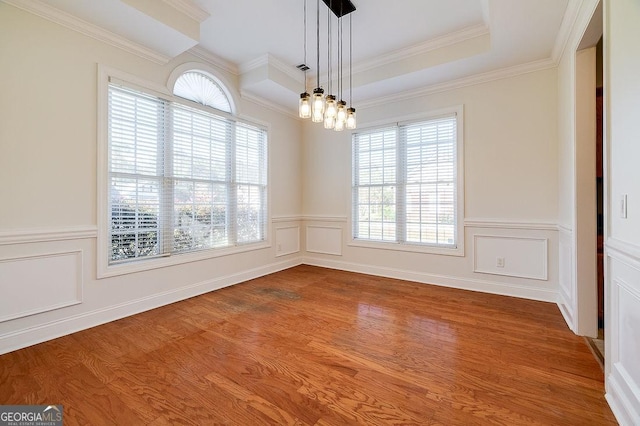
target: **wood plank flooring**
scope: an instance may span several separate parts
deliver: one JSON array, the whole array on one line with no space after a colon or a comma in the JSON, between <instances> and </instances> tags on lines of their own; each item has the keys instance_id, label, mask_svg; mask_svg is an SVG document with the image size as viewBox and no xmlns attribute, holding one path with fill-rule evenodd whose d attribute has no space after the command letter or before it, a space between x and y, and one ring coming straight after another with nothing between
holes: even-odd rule
<instances>
[{"instance_id":1,"label":"wood plank flooring","mask_svg":"<svg viewBox=\"0 0 640 426\"><path fill-rule=\"evenodd\" d=\"M272 424L309 425L389 424L424 425L603 425L617 424L603 397L603 373L583 338L571 334L554 304L470 292L307 266L298 267L0 356L0 404L64 404L65 425Z\"/></svg>"}]
</instances>

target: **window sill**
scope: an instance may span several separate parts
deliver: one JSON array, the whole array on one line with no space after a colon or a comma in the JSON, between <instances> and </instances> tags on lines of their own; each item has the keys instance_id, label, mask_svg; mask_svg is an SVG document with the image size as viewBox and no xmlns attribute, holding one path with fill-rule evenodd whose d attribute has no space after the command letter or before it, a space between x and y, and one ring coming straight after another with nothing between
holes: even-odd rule
<instances>
[{"instance_id":1,"label":"window sill","mask_svg":"<svg viewBox=\"0 0 640 426\"><path fill-rule=\"evenodd\" d=\"M270 242L261 242L226 248L204 250L191 253L178 254L167 256L161 256L148 259L106 266L98 271L97 278L100 279L151 270L205 260L248 252L265 249L271 247Z\"/></svg>"},{"instance_id":2,"label":"window sill","mask_svg":"<svg viewBox=\"0 0 640 426\"><path fill-rule=\"evenodd\" d=\"M353 240L346 244L350 247L355 247L394 251L410 252L426 254L442 255L464 257L464 246L461 244L454 248L436 247L432 246L409 244L403 244L392 242L381 242L371 241Z\"/></svg>"}]
</instances>

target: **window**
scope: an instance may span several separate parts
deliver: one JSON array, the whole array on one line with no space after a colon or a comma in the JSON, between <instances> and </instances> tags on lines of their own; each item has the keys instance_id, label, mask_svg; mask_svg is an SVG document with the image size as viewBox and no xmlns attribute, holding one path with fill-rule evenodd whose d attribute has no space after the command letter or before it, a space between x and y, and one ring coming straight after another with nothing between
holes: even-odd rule
<instances>
[{"instance_id":1,"label":"window","mask_svg":"<svg viewBox=\"0 0 640 426\"><path fill-rule=\"evenodd\" d=\"M226 112L231 113L231 106L229 100L222 87L207 75L197 71L188 71L180 75L176 81L174 87L174 95Z\"/></svg>"},{"instance_id":2,"label":"window","mask_svg":"<svg viewBox=\"0 0 640 426\"><path fill-rule=\"evenodd\" d=\"M267 135L263 128L237 119L221 111L145 92L111 80L108 86L108 228L108 265L211 249L227 248L265 241L267 212ZM177 80L176 87L181 97L191 97L194 102L230 111L230 102L218 85L204 74L189 71Z\"/></svg>"},{"instance_id":3,"label":"window","mask_svg":"<svg viewBox=\"0 0 640 426\"><path fill-rule=\"evenodd\" d=\"M460 123L462 111L442 116L359 132L353 135L352 168L353 172L352 201L353 235L354 241L392 243L403 246L445 249L460 249L462 198L459 184L462 180Z\"/></svg>"}]
</instances>

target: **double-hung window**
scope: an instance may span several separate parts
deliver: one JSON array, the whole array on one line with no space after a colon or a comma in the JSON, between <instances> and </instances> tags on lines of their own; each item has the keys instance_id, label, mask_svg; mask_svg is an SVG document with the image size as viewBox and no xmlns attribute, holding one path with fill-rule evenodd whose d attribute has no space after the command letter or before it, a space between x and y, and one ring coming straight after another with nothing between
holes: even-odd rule
<instances>
[{"instance_id":1,"label":"double-hung window","mask_svg":"<svg viewBox=\"0 0 640 426\"><path fill-rule=\"evenodd\" d=\"M460 254L462 247L462 225L461 221L463 208L462 179L462 145L461 130L462 109L457 109L435 117L365 130L355 133L352 140L352 229L354 244L387 243L384 247L405 250Z\"/></svg>"},{"instance_id":2,"label":"double-hung window","mask_svg":"<svg viewBox=\"0 0 640 426\"><path fill-rule=\"evenodd\" d=\"M199 106L175 97L152 94L112 80L108 85L107 153L108 171L107 219L108 233L108 265L206 250L222 249L266 241L267 203L267 133L263 127L238 119L229 113L203 105ZM192 72L184 74L204 87L215 82L200 74ZM219 106L221 91L217 85L207 89L215 92ZM179 94L189 93L182 79L177 86L183 89Z\"/></svg>"}]
</instances>

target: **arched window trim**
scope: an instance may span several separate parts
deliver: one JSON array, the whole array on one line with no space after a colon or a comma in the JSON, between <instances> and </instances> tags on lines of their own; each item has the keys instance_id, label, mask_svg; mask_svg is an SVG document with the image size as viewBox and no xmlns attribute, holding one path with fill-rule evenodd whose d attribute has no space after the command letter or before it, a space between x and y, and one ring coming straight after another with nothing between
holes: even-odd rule
<instances>
[{"instance_id":1,"label":"arched window trim","mask_svg":"<svg viewBox=\"0 0 640 426\"><path fill-rule=\"evenodd\" d=\"M203 64L195 62L189 62L181 65L175 68L169 77L167 84L167 88L171 94L179 98L188 102L192 102L200 107L208 108L212 108L224 114L229 114L233 116L238 116L237 103L236 101L237 97L236 93L232 90L232 86L222 77L218 76L213 70ZM230 107L230 111L228 112L211 107L192 100L175 95L175 86L179 78L184 74L191 72L195 72L200 73L211 79L222 91L228 100Z\"/></svg>"}]
</instances>

